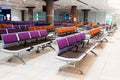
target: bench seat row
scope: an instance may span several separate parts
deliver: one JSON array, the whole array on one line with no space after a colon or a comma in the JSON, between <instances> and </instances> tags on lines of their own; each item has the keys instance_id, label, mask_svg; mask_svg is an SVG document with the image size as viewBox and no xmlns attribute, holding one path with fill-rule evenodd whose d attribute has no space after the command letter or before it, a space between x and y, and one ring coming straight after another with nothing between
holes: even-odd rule
<instances>
[{"instance_id":1,"label":"bench seat row","mask_svg":"<svg viewBox=\"0 0 120 80\"><path fill-rule=\"evenodd\" d=\"M18 54L22 51L26 50L29 51L33 49L35 47L37 47L36 53L37 51L39 54L39 49L41 48L43 49L47 47L52 47L50 48L54 49L51 45L53 39L47 38L48 34L47 30L39 30L37 31L32 31L20 32L16 33L6 34L1 35L3 43L3 48L2 50L6 52L9 52L14 54ZM25 63L22 59L21 61ZM18 55L16 56L20 58Z\"/></svg>"},{"instance_id":2,"label":"bench seat row","mask_svg":"<svg viewBox=\"0 0 120 80\"><path fill-rule=\"evenodd\" d=\"M64 37L57 38L56 41L58 48L56 52L57 54L56 58L66 62L68 66L69 65L71 64L68 64L72 62L75 64L71 65L75 68L76 68L76 62L77 62L86 57L89 52L91 52L96 55L98 55L92 50L99 44L97 42L93 42L89 43L85 48L84 45L86 38L86 34L84 33L77 33L75 34L74 34ZM83 44L82 47L78 46L82 43ZM62 66L59 70L61 71L62 70ZM79 70L81 73L82 75L83 72ZM80 52L79 50L80 48Z\"/></svg>"},{"instance_id":3,"label":"bench seat row","mask_svg":"<svg viewBox=\"0 0 120 80\"><path fill-rule=\"evenodd\" d=\"M72 27L66 27L56 28L56 34L59 35L64 35L64 34L76 32L77 28L74 26Z\"/></svg>"},{"instance_id":4,"label":"bench seat row","mask_svg":"<svg viewBox=\"0 0 120 80\"><path fill-rule=\"evenodd\" d=\"M31 31L40 30L44 30L53 31L54 30L54 26L33 26L35 27L30 27L28 28L30 32Z\"/></svg>"},{"instance_id":5,"label":"bench seat row","mask_svg":"<svg viewBox=\"0 0 120 80\"><path fill-rule=\"evenodd\" d=\"M89 32L91 36L91 38L97 35L101 32L101 28L94 28L90 30L89 31Z\"/></svg>"}]
</instances>

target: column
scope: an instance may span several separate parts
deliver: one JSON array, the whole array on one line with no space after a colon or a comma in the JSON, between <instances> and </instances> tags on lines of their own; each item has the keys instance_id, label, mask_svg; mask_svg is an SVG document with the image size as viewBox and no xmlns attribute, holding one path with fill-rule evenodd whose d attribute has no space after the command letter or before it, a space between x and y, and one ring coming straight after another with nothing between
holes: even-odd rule
<instances>
[{"instance_id":1,"label":"column","mask_svg":"<svg viewBox=\"0 0 120 80\"><path fill-rule=\"evenodd\" d=\"M21 10L21 20L24 21L25 21L24 17L25 11L26 10Z\"/></svg>"},{"instance_id":2,"label":"column","mask_svg":"<svg viewBox=\"0 0 120 80\"><path fill-rule=\"evenodd\" d=\"M33 10L35 7L28 6L25 8L28 8L28 21L33 21Z\"/></svg>"},{"instance_id":3,"label":"column","mask_svg":"<svg viewBox=\"0 0 120 80\"><path fill-rule=\"evenodd\" d=\"M74 24L78 23L78 13L77 6L72 6L71 9L70 15L71 19L70 17L70 22Z\"/></svg>"},{"instance_id":4,"label":"column","mask_svg":"<svg viewBox=\"0 0 120 80\"><path fill-rule=\"evenodd\" d=\"M85 9L87 10L82 10L84 13L84 18L83 18L85 23L88 22L88 12L91 10Z\"/></svg>"},{"instance_id":5,"label":"column","mask_svg":"<svg viewBox=\"0 0 120 80\"><path fill-rule=\"evenodd\" d=\"M46 22L52 24L54 24L54 1L52 0L46 0Z\"/></svg>"}]
</instances>

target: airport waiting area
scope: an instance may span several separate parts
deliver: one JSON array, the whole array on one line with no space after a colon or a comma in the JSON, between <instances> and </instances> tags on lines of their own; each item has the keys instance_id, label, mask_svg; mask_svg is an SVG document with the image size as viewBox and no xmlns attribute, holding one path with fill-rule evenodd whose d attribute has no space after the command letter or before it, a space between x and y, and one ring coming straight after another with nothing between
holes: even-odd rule
<instances>
[{"instance_id":1,"label":"airport waiting area","mask_svg":"<svg viewBox=\"0 0 120 80\"><path fill-rule=\"evenodd\" d=\"M48 79L55 80L114 80L119 80L120 68L119 70L120 65L119 63L120 57L119 50L120 30L119 25L120 18L119 12L115 12L117 8L112 8L107 5L115 3L117 1L113 2L109 0L95 0L90 1L84 0L26 0L2 0L0 6L0 80L50 80ZM106 4L105 1L109 1Z\"/></svg>"}]
</instances>

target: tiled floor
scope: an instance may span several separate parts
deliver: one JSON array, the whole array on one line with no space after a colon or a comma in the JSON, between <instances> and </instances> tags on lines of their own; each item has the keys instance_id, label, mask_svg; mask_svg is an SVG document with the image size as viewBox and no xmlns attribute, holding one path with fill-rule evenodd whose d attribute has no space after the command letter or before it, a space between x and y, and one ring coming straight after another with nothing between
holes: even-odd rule
<instances>
[{"instance_id":1,"label":"tiled floor","mask_svg":"<svg viewBox=\"0 0 120 80\"><path fill-rule=\"evenodd\" d=\"M56 54L55 51L54 51L49 48L47 48L39 54L35 54L35 52L33 51L29 53L25 54L23 54L24 53L26 53L27 52L24 52L22 53L23 59L26 61L26 64L24 65L19 62L19 60L15 59L14 58L13 62L6 62L7 59L13 55L7 53L1 52L0 57L0 80L120 80L120 76L119 78L120 72L120 48L119 50L120 42L120 30L117 30L112 36L108 36L109 42L106 42L102 43L103 48L101 48L98 46L95 50L96 53L97 51L98 56L94 56L93 54L89 54L89 56L81 62L78 63L81 63L77 65L84 73L84 75L81 75L71 68L64 68L66 69L58 73L59 68L65 64L65 62L63 62L55 58ZM53 43L54 47L56 46Z\"/></svg>"}]
</instances>

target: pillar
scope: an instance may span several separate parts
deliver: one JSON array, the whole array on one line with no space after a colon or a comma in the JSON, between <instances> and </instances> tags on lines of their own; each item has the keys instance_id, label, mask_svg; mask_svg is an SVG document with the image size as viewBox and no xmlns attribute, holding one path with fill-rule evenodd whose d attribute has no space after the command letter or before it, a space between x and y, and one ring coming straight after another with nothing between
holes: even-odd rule
<instances>
[{"instance_id":1,"label":"pillar","mask_svg":"<svg viewBox=\"0 0 120 80\"><path fill-rule=\"evenodd\" d=\"M72 6L71 8L70 17L71 15L70 22L74 24L78 23L78 13L77 6Z\"/></svg>"},{"instance_id":2,"label":"pillar","mask_svg":"<svg viewBox=\"0 0 120 80\"><path fill-rule=\"evenodd\" d=\"M25 8L28 8L28 21L33 21L33 10L35 7L28 6Z\"/></svg>"},{"instance_id":3,"label":"pillar","mask_svg":"<svg viewBox=\"0 0 120 80\"><path fill-rule=\"evenodd\" d=\"M21 20L24 21L25 21L24 17L25 11L26 10L21 10Z\"/></svg>"},{"instance_id":4,"label":"pillar","mask_svg":"<svg viewBox=\"0 0 120 80\"><path fill-rule=\"evenodd\" d=\"M48 0L44 1L46 2L46 22L52 24L54 24L54 0Z\"/></svg>"},{"instance_id":5,"label":"pillar","mask_svg":"<svg viewBox=\"0 0 120 80\"><path fill-rule=\"evenodd\" d=\"M84 18L83 19L86 24L88 21L88 13L90 10L85 9L87 10L82 10L84 13Z\"/></svg>"}]
</instances>

